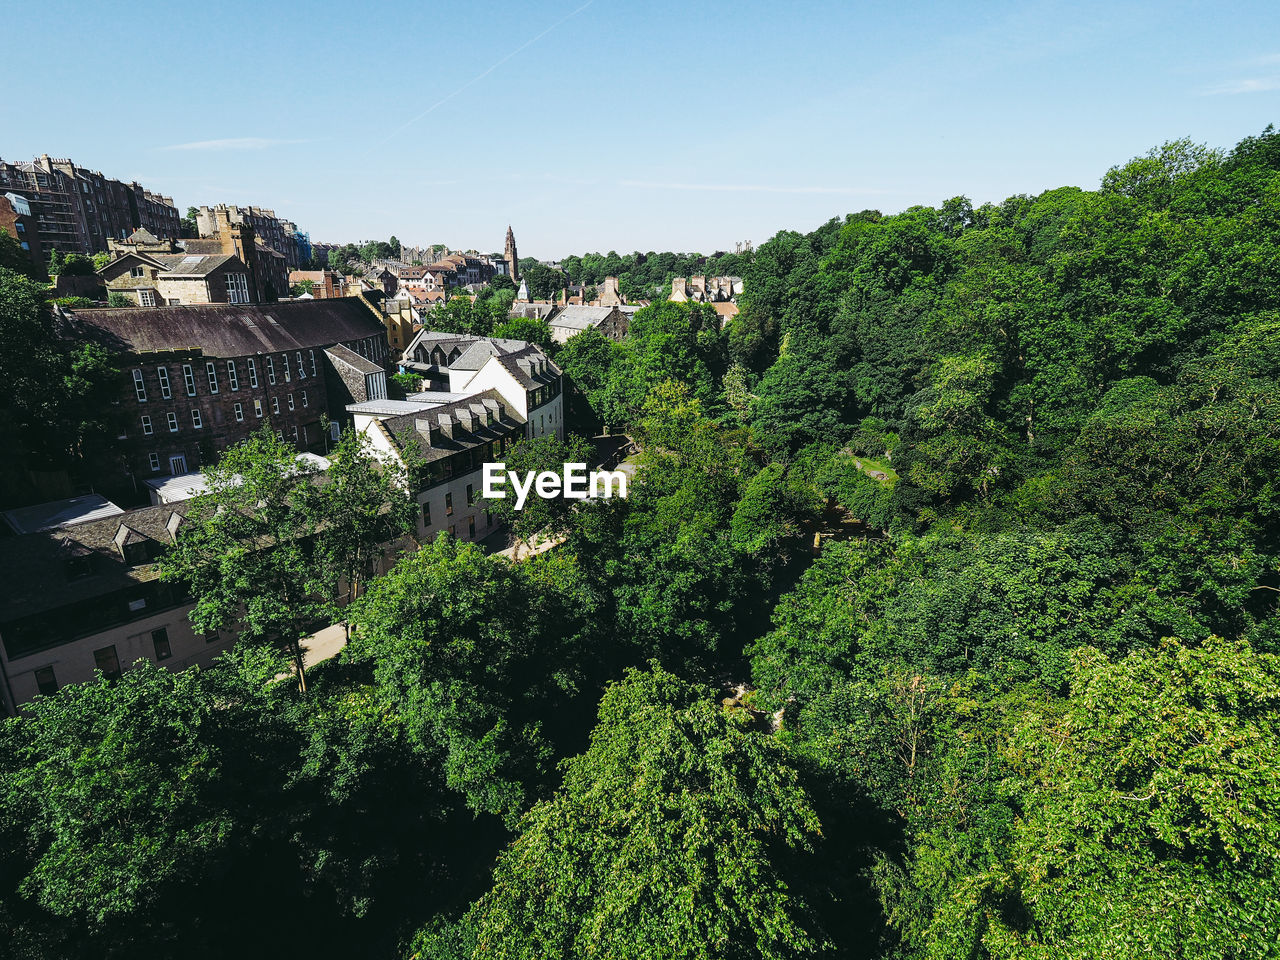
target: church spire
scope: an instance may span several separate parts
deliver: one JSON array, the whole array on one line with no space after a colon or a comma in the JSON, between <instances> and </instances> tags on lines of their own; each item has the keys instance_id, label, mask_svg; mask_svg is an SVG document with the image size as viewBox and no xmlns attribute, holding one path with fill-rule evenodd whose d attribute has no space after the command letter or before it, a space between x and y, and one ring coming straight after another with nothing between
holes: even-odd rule
<instances>
[{"instance_id":1,"label":"church spire","mask_svg":"<svg viewBox=\"0 0 1280 960\"><path fill-rule=\"evenodd\" d=\"M508 272L514 284L520 281L519 273L519 265L514 235L510 224L507 230L504 251L504 259L507 263L508 267Z\"/></svg>"}]
</instances>

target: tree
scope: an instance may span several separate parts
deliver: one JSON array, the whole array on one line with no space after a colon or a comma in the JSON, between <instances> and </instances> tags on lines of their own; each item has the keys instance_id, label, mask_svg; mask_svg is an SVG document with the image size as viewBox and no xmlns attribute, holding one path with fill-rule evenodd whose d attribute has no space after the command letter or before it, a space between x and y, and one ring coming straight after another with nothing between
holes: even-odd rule
<instances>
[{"instance_id":1,"label":"tree","mask_svg":"<svg viewBox=\"0 0 1280 960\"><path fill-rule=\"evenodd\" d=\"M189 206L180 224L180 229L182 237L187 238L199 238L198 218L199 212L197 208L193 206Z\"/></svg>"},{"instance_id":2,"label":"tree","mask_svg":"<svg viewBox=\"0 0 1280 960\"><path fill-rule=\"evenodd\" d=\"M202 469L209 491L192 498L173 549L159 563L161 579L186 583L197 601L190 617L197 631L236 630L241 643L268 643L289 652L302 690L306 688L303 641L317 626L330 622L334 612L332 571L313 543L321 511L306 508L314 501L315 469L299 461L293 448L265 429L226 451L216 464Z\"/></svg>"},{"instance_id":3,"label":"tree","mask_svg":"<svg viewBox=\"0 0 1280 960\"><path fill-rule=\"evenodd\" d=\"M462 795L472 811L499 815L512 823L544 780L550 747L542 726L550 705L564 698L581 676L587 618L578 610L574 592L550 585L538 576L542 563L513 564L442 534L374 581L351 613L356 628L346 656L370 668L378 694L403 722L408 740L418 754L439 767L448 786Z\"/></svg>"},{"instance_id":4,"label":"tree","mask_svg":"<svg viewBox=\"0 0 1280 960\"><path fill-rule=\"evenodd\" d=\"M519 317L510 319L494 328L493 336L498 338L520 340L532 343L548 351L553 348L554 343L549 325L545 320L530 318Z\"/></svg>"},{"instance_id":5,"label":"tree","mask_svg":"<svg viewBox=\"0 0 1280 960\"><path fill-rule=\"evenodd\" d=\"M521 509L515 509L515 494L509 482L501 488L505 497L486 500L495 517L509 527L511 539L518 551L521 544L532 546L537 537L554 539L567 533L573 509L581 502L560 497L544 498L531 490ZM540 437L519 440L505 455L504 468L522 478L529 472L536 474L547 471L561 474L566 464L591 464L591 445L580 437L570 435L566 441L553 434Z\"/></svg>"},{"instance_id":6,"label":"tree","mask_svg":"<svg viewBox=\"0 0 1280 960\"><path fill-rule=\"evenodd\" d=\"M0 228L0 268L20 274L32 280L41 280L37 269L28 252L22 248L18 240L8 234L6 230Z\"/></svg>"},{"instance_id":7,"label":"tree","mask_svg":"<svg viewBox=\"0 0 1280 960\"><path fill-rule=\"evenodd\" d=\"M415 506L408 493L406 470L395 461L377 459L365 435L349 429L343 432L337 445L327 454L330 464L319 483L303 487L300 507L312 516L315 558L326 568L336 604L356 598L374 575L387 550L415 527ZM345 583L346 597L337 591Z\"/></svg>"},{"instance_id":8,"label":"tree","mask_svg":"<svg viewBox=\"0 0 1280 960\"><path fill-rule=\"evenodd\" d=\"M937 954L959 955L985 948L988 955L1006 957L1231 957L1268 954L1274 947L1273 929L1280 918L1280 847L1277 843L1280 769L1270 745L1279 732L1276 707L1280 700L1280 660L1253 652L1246 644L1214 638L1199 648L1172 641L1113 662L1094 650L1084 649L1076 656L1071 696L1064 712L1031 713L1019 726L1011 748L1015 770L1025 778L1026 792L1007 857L999 866L955 884L928 931Z\"/></svg>"},{"instance_id":9,"label":"tree","mask_svg":"<svg viewBox=\"0 0 1280 960\"><path fill-rule=\"evenodd\" d=\"M476 941L470 957L547 959L588 956L658 960L679 957L789 958L818 954L824 942L797 887L796 854L809 849L820 831L817 818L776 740L749 730L746 716L722 708L707 689L691 686L655 668L650 672L633 671L606 691L588 751L566 763L564 783L553 799L539 804L520 822L520 834L497 864L493 888L476 904L468 923ZM416 954L425 958L430 941L423 938Z\"/></svg>"},{"instance_id":10,"label":"tree","mask_svg":"<svg viewBox=\"0 0 1280 960\"><path fill-rule=\"evenodd\" d=\"M252 690L233 669L170 671L144 659L112 683L104 678L63 688L56 696L38 698L20 719L7 721L0 732L5 747L0 750L0 832L21 836L28 857L19 891L59 917L92 924L144 913L172 887L197 881L215 858L244 834L231 800L235 768L247 773L242 760L253 753L236 740L244 703Z\"/></svg>"}]
</instances>

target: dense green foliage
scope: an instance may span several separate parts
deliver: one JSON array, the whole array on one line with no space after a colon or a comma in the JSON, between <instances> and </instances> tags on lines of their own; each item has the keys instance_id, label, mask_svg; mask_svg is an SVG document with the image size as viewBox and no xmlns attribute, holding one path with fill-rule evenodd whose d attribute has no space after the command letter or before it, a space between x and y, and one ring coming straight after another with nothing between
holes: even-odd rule
<instances>
[{"instance_id":1,"label":"dense green foliage","mask_svg":"<svg viewBox=\"0 0 1280 960\"><path fill-rule=\"evenodd\" d=\"M686 271L742 274L741 313L725 327L706 305L660 302L638 312L625 341L579 333L555 355L572 382L573 422L624 430L638 446L628 498L550 505L518 519L519 534L564 537L557 549L515 563L441 536L375 577L381 506L396 499L354 447L333 491L301 484L266 444L225 461L224 512L203 508L168 563L188 572L202 622L246 605L250 633L290 645L304 613L332 617L339 582L369 582L346 616L353 636L341 657L314 670L306 692L285 681L273 645L245 644L208 671L174 677L147 667L44 699L0 737L0 930L19 956L184 956L619 957L872 957L905 960L1275 956L1280 919L1280 610L1280 136L1270 129L1224 153L1175 142L1106 173L1098 191L1065 188L975 209L964 197L890 216L867 210L712 265L644 258L650 288ZM445 330L536 332L506 319L506 290L436 308ZM14 344L44 342L20 277L6 281L0 361L27 375ZM574 281L629 274L623 257L566 260ZM511 455L528 468L581 454L570 445L528 444ZM278 544L277 556L249 556L249 542Z\"/></svg>"}]
</instances>

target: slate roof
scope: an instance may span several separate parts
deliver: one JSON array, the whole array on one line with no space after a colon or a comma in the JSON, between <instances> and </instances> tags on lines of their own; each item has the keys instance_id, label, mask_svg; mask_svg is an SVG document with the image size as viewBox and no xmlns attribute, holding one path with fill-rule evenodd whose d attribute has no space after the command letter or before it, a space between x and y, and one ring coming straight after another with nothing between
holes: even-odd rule
<instances>
[{"instance_id":1,"label":"slate roof","mask_svg":"<svg viewBox=\"0 0 1280 960\"><path fill-rule=\"evenodd\" d=\"M175 503L136 509L109 517L24 535L0 538L0 579L6 586L0 593L0 622L45 612L82 600L107 595L130 585L157 579L153 559L172 542L166 525L174 514L185 515L186 503ZM150 542L149 559L134 566L124 561L117 543ZM66 562L71 557L89 557L88 575L69 577Z\"/></svg>"},{"instance_id":2,"label":"slate roof","mask_svg":"<svg viewBox=\"0 0 1280 960\"><path fill-rule=\"evenodd\" d=\"M60 313L61 334L67 339L96 342L115 350L131 353L202 350L205 355L228 358L312 347L322 347L372 336L385 337L385 327L372 310L354 297L264 304L224 304L180 305L144 308L63 309Z\"/></svg>"},{"instance_id":3,"label":"slate roof","mask_svg":"<svg viewBox=\"0 0 1280 960\"><path fill-rule=\"evenodd\" d=\"M355 369L360 373L365 375L384 372L384 368L340 344L336 344L325 349L327 355L342 362Z\"/></svg>"},{"instance_id":4,"label":"slate roof","mask_svg":"<svg viewBox=\"0 0 1280 960\"><path fill-rule=\"evenodd\" d=\"M523 426L526 420L509 406L497 390L490 389L432 409L389 418L379 423L401 451L415 444L423 461L429 463L498 439ZM430 428L440 428L441 432L433 443L429 439ZM485 423L485 412L491 412L495 418L492 426Z\"/></svg>"},{"instance_id":5,"label":"slate roof","mask_svg":"<svg viewBox=\"0 0 1280 960\"><path fill-rule=\"evenodd\" d=\"M230 254L208 255L186 254L154 254L155 259L159 260L165 264L165 268L157 278L200 278L205 277L232 261L239 263L238 257Z\"/></svg>"},{"instance_id":6,"label":"slate roof","mask_svg":"<svg viewBox=\"0 0 1280 960\"><path fill-rule=\"evenodd\" d=\"M603 307L571 305L566 307L548 321L550 326L576 330L584 330L596 327L611 316L615 307Z\"/></svg>"}]
</instances>

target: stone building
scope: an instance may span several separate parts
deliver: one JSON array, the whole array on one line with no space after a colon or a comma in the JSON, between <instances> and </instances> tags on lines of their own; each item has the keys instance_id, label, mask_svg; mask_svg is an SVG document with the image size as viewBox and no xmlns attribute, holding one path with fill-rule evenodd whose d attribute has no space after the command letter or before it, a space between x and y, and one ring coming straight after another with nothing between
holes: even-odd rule
<instances>
[{"instance_id":1,"label":"stone building","mask_svg":"<svg viewBox=\"0 0 1280 960\"><path fill-rule=\"evenodd\" d=\"M219 453L266 425L301 451L324 453L330 440L321 423L326 416L336 427L348 422L347 403L386 397L385 365L388 361L385 329L378 312L356 297L260 305L240 304L63 310L58 314L61 335L78 342L96 342L119 354L128 394L123 413L124 436L119 442L122 476L102 478L102 489L114 488L124 496L153 476L185 474L215 461ZM367 364L353 377L351 354L362 358Z\"/></svg>"},{"instance_id":2,"label":"stone building","mask_svg":"<svg viewBox=\"0 0 1280 960\"><path fill-rule=\"evenodd\" d=\"M92 680L97 669L112 678L142 657L174 669L207 664L231 645L233 638L227 634L196 635L188 616L194 604L179 585L158 581L154 563L175 538L187 504L177 503L126 511L97 509L86 517L51 516L51 524L32 523L30 531L0 538L0 576L6 585L0 595L0 701L8 715L40 694L50 694L68 683ZM20 512L27 513L64 504L50 504Z\"/></svg>"},{"instance_id":3,"label":"stone building","mask_svg":"<svg viewBox=\"0 0 1280 960\"><path fill-rule=\"evenodd\" d=\"M30 162L11 163L0 161L0 193L16 192L30 203L36 217L40 243L46 256L55 249L63 254L76 253L89 254L106 251L109 239L125 237L141 227L158 237L177 238L181 235L180 216L171 198L152 193L135 182L126 183L78 166L69 159L56 159L43 155Z\"/></svg>"},{"instance_id":4,"label":"stone building","mask_svg":"<svg viewBox=\"0 0 1280 960\"><path fill-rule=\"evenodd\" d=\"M568 305L550 316L548 320L553 340L558 343L563 343L578 333L588 329L597 329L604 335L615 341L621 341L627 334L630 324L630 316L617 306L592 306Z\"/></svg>"},{"instance_id":5,"label":"stone building","mask_svg":"<svg viewBox=\"0 0 1280 960\"><path fill-rule=\"evenodd\" d=\"M233 253L250 266L250 279L256 292L253 302L270 303L289 295L289 260L257 232L257 224L265 223L276 242L283 243L284 227L272 216L251 215L247 212L258 208L219 205L215 207L201 207L200 226L200 239L183 240L183 249L190 253Z\"/></svg>"},{"instance_id":6,"label":"stone building","mask_svg":"<svg viewBox=\"0 0 1280 960\"><path fill-rule=\"evenodd\" d=\"M228 223L246 223L253 227L255 237L265 246L281 254L286 262L286 271L300 269L302 265L297 224L279 219L273 210L251 206L243 207L235 205L218 204L212 207L202 206L198 209L196 220L199 233L202 238L213 237L223 231Z\"/></svg>"},{"instance_id":7,"label":"stone building","mask_svg":"<svg viewBox=\"0 0 1280 960\"><path fill-rule=\"evenodd\" d=\"M41 244L38 223L31 206L25 197L12 192L0 194L0 229L6 232L18 242L22 250L26 252L31 262L35 275L44 277L46 261Z\"/></svg>"},{"instance_id":8,"label":"stone building","mask_svg":"<svg viewBox=\"0 0 1280 960\"><path fill-rule=\"evenodd\" d=\"M348 295L348 285L345 277L330 270L310 271L295 270L290 272L288 276L288 282L290 290L306 281L311 284L309 292L312 299L329 299Z\"/></svg>"},{"instance_id":9,"label":"stone building","mask_svg":"<svg viewBox=\"0 0 1280 960\"><path fill-rule=\"evenodd\" d=\"M99 270L97 274L109 293L121 293L139 307L224 303L232 304L249 303L253 294L248 267L238 256L224 254L208 255L193 255L182 253L156 253L137 251L122 254Z\"/></svg>"}]
</instances>

